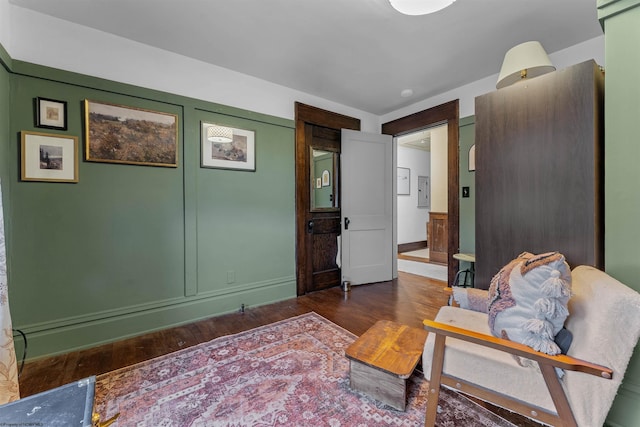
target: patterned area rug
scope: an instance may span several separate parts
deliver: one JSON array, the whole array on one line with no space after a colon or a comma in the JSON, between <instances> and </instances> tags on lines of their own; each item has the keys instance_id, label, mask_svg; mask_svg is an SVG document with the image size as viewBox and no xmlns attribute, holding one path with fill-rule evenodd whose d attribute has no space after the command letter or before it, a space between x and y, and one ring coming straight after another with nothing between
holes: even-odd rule
<instances>
[{"instance_id":1,"label":"patterned area rug","mask_svg":"<svg viewBox=\"0 0 640 427\"><path fill-rule=\"evenodd\" d=\"M405 412L395 410L349 388L349 364L343 351L356 339L354 335L315 313L310 313L233 335L224 337L100 376L96 384L96 408L105 420L120 411L117 426L161 427L208 426L412 426L423 425L428 383L417 375L410 379L408 404ZM453 391L444 390L441 395L437 426L481 426L504 427L513 425Z\"/></svg>"}]
</instances>

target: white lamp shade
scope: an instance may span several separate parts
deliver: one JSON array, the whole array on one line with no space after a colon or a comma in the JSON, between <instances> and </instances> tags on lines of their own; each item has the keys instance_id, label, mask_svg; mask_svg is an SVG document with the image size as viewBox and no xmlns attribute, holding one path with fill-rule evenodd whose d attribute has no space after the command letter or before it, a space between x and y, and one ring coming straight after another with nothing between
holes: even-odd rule
<instances>
[{"instance_id":1,"label":"white lamp shade","mask_svg":"<svg viewBox=\"0 0 640 427\"><path fill-rule=\"evenodd\" d=\"M228 127L214 125L207 128L207 140L213 142L224 143L228 143L232 142L233 138L233 129Z\"/></svg>"},{"instance_id":2,"label":"white lamp shade","mask_svg":"<svg viewBox=\"0 0 640 427\"><path fill-rule=\"evenodd\" d=\"M543 47L538 41L530 41L518 45L510 49L505 55L501 70L497 81L496 88L499 89L510 85L522 79L522 71L526 69L526 78L532 78L555 70L555 69Z\"/></svg>"},{"instance_id":3,"label":"white lamp shade","mask_svg":"<svg viewBox=\"0 0 640 427\"><path fill-rule=\"evenodd\" d=\"M455 2L455 0L388 0L394 9L406 15L421 15L433 13L445 8Z\"/></svg>"}]
</instances>

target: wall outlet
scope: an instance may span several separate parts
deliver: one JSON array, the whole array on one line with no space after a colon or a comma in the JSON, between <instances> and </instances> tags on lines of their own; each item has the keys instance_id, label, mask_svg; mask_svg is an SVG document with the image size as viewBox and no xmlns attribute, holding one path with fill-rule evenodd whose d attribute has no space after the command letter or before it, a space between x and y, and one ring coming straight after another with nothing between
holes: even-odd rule
<instances>
[{"instance_id":1,"label":"wall outlet","mask_svg":"<svg viewBox=\"0 0 640 427\"><path fill-rule=\"evenodd\" d=\"M235 281L235 271L231 270L229 271L227 271L227 284L233 284Z\"/></svg>"}]
</instances>

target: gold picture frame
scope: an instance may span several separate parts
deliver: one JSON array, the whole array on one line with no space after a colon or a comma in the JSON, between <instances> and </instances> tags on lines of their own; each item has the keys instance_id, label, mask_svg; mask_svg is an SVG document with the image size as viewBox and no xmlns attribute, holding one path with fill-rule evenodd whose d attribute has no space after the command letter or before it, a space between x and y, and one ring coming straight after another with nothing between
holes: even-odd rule
<instances>
[{"instance_id":1,"label":"gold picture frame","mask_svg":"<svg viewBox=\"0 0 640 427\"><path fill-rule=\"evenodd\" d=\"M178 157L178 116L174 114L143 109L97 101L84 100L85 122L85 161L152 166L177 167Z\"/></svg>"},{"instance_id":2,"label":"gold picture frame","mask_svg":"<svg viewBox=\"0 0 640 427\"><path fill-rule=\"evenodd\" d=\"M27 131L21 131L21 181L63 182L78 183L78 137Z\"/></svg>"}]
</instances>

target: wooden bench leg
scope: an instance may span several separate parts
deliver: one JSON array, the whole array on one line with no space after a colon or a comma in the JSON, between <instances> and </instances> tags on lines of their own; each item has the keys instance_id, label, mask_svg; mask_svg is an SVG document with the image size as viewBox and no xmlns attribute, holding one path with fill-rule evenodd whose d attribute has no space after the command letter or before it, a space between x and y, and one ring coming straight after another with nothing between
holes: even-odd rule
<instances>
[{"instance_id":1,"label":"wooden bench leg","mask_svg":"<svg viewBox=\"0 0 640 427\"><path fill-rule=\"evenodd\" d=\"M437 410L439 400L440 386L444 359L445 343L445 336L441 335L436 335L432 362L431 374L429 382L429 389L427 406L425 420L425 427L434 427L436 422Z\"/></svg>"}]
</instances>

